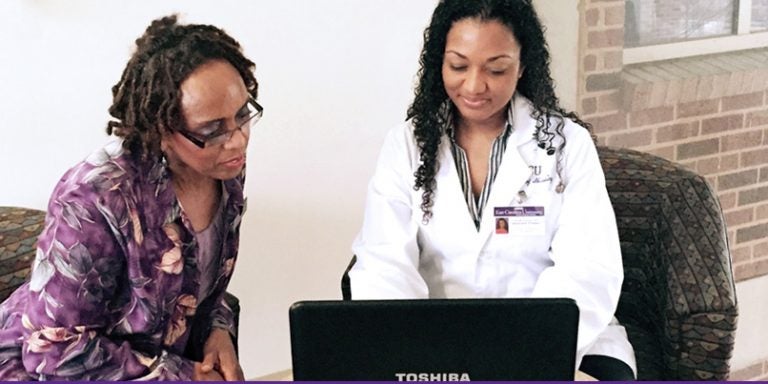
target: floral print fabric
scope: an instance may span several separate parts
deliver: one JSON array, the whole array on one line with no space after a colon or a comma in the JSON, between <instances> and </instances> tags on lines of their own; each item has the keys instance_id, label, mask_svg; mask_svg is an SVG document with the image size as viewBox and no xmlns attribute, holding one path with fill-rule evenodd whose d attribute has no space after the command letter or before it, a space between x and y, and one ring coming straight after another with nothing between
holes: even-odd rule
<instances>
[{"instance_id":1,"label":"floral print fabric","mask_svg":"<svg viewBox=\"0 0 768 384\"><path fill-rule=\"evenodd\" d=\"M190 336L193 322L235 331L233 313L222 300L237 256L240 221L244 212L243 186L244 174L223 184L229 196L224 209L225 230L217 273L210 296L198 303L199 273L196 262L198 248L191 225L178 204L167 167L161 162L147 166L134 162L122 148L122 142L117 139L68 171L57 184L50 200L44 229L38 240L38 248L29 283L22 286L0 305L0 380L128 380L133 379L190 380L193 372L193 361L184 356L185 351L200 351L205 339Z\"/></svg>"}]
</instances>

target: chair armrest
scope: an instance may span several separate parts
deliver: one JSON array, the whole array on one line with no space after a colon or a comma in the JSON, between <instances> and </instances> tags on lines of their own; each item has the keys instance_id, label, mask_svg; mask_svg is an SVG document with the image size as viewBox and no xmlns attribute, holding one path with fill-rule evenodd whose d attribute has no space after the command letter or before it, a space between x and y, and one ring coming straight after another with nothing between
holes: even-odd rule
<instances>
[{"instance_id":1,"label":"chair armrest","mask_svg":"<svg viewBox=\"0 0 768 384\"><path fill-rule=\"evenodd\" d=\"M706 313L690 314L674 321L678 324L672 324L667 328L676 332L669 336L677 342L672 345L674 359L669 359L668 363L678 375L671 380L714 380L723 381L727 379L730 371L729 361L731 357L734 343L737 317L734 309L731 313Z\"/></svg>"}]
</instances>

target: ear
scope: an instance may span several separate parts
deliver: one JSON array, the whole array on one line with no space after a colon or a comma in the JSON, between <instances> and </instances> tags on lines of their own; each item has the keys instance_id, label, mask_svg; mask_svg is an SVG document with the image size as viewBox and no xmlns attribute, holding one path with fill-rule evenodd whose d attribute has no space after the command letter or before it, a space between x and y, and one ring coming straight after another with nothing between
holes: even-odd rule
<instances>
[{"instance_id":1,"label":"ear","mask_svg":"<svg viewBox=\"0 0 768 384\"><path fill-rule=\"evenodd\" d=\"M524 66L521 66L519 70L518 77L518 79L522 78L525 68Z\"/></svg>"},{"instance_id":2,"label":"ear","mask_svg":"<svg viewBox=\"0 0 768 384\"><path fill-rule=\"evenodd\" d=\"M167 135L163 135L161 138L160 143L160 148L163 153L167 152L168 147L169 147Z\"/></svg>"},{"instance_id":3,"label":"ear","mask_svg":"<svg viewBox=\"0 0 768 384\"><path fill-rule=\"evenodd\" d=\"M162 132L161 135L160 144L160 148L162 152L167 154L172 148L173 147L172 142L173 136L172 138L173 133L169 132Z\"/></svg>"}]
</instances>

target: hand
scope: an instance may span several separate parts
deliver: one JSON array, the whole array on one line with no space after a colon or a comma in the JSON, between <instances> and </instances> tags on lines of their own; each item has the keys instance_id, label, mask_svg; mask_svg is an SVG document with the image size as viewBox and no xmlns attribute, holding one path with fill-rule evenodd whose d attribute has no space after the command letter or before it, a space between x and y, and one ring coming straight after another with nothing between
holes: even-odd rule
<instances>
[{"instance_id":1,"label":"hand","mask_svg":"<svg viewBox=\"0 0 768 384\"><path fill-rule=\"evenodd\" d=\"M228 331L223 329L214 327L211 332L206 342L203 350L204 354L203 362L201 364L201 374L217 373L227 381L244 381L244 376L236 355L233 343Z\"/></svg>"},{"instance_id":2,"label":"hand","mask_svg":"<svg viewBox=\"0 0 768 384\"><path fill-rule=\"evenodd\" d=\"M194 371L192 379L194 381L224 381L224 379L220 373L214 370L210 369L209 368L206 372L203 368L203 364L195 361L194 366Z\"/></svg>"}]
</instances>

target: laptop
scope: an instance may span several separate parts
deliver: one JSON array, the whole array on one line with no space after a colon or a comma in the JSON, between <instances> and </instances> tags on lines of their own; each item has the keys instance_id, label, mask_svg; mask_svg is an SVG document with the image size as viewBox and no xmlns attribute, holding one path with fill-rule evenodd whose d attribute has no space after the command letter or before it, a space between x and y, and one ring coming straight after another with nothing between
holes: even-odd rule
<instances>
[{"instance_id":1,"label":"laptop","mask_svg":"<svg viewBox=\"0 0 768 384\"><path fill-rule=\"evenodd\" d=\"M417 300L319 301L304 301L293 304L289 311L293 376L294 380L313 381L449 381L574 380L579 309L573 299L547 298L543 299L439 299Z\"/></svg>"}]
</instances>

